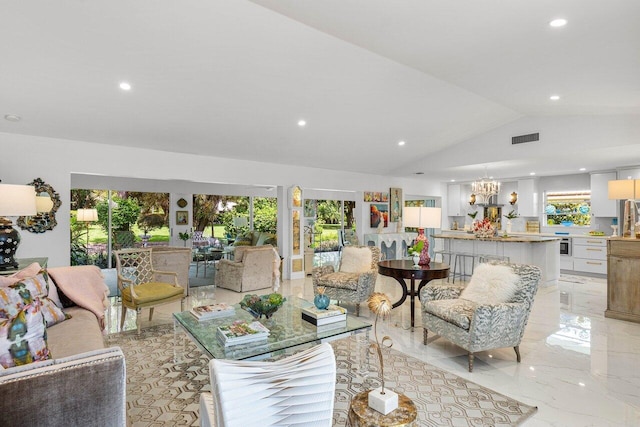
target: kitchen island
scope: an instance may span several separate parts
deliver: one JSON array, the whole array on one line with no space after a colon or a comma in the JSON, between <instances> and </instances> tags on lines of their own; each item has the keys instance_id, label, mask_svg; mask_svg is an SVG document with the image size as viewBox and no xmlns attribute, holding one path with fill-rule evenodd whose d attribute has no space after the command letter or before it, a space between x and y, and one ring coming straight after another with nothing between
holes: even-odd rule
<instances>
[{"instance_id":1,"label":"kitchen island","mask_svg":"<svg viewBox=\"0 0 640 427\"><path fill-rule=\"evenodd\" d=\"M484 255L491 256L509 257L510 262L515 263L535 265L539 267L542 275L540 285L541 287L557 285L560 274L560 256L559 251L560 237L546 237L526 235L514 235L494 237L486 239L476 238L474 234L452 233L443 233L432 236L436 239L436 250L442 250L457 253L467 253L472 254L477 258ZM467 259L466 271L471 271L471 261ZM453 265L451 273L453 275Z\"/></svg>"}]
</instances>

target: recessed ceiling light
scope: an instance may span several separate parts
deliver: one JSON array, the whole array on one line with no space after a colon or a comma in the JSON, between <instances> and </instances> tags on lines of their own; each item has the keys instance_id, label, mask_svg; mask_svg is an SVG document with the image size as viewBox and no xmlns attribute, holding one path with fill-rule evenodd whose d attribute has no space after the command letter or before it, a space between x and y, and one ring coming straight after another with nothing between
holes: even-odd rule
<instances>
[{"instance_id":1,"label":"recessed ceiling light","mask_svg":"<svg viewBox=\"0 0 640 427\"><path fill-rule=\"evenodd\" d=\"M407 143L404 141L399 141L398 144L399 146L403 146Z\"/></svg>"},{"instance_id":2,"label":"recessed ceiling light","mask_svg":"<svg viewBox=\"0 0 640 427\"><path fill-rule=\"evenodd\" d=\"M584 168L580 168L579 171L584 171L587 169L583 167Z\"/></svg>"},{"instance_id":3,"label":"recessed ceiling light","mask_svg":"<svg viewBox=\"0 0 640 427\"><path fill-rule=\"evenodd\" d=\"M122 81L124 82L120 82L119 86L121 90L127 91L131 90L131 85L127 82Z\"/></svg>"},{"instance_id":4,"label":"recessed ceiling light","mask_svg":"<svg viewBox=\"0 0 640 427\"><path fill-rule=\"evenodd\" d=\"M562 27L566 25L567 24L567 20L562 18L557 18L559 19L555 19L549 22L549 25L552 27Z\"/></svg>"},{"instance_id":5,"label":"recessed ceiling light","mask_svg":"<svg viewBox=\"0 0 640 427\"><path fill-rule=\"evenodd\" d=\"M22 120L21 116L13 114L7 114L3 117L8 121L14 122L18 122Z\"/></svg>"},{"instance_id":6,"label":"recessed ceiling light","mask_svg":"<svg viewBox=\"0 0 640 427\"><path fill-rule=\"evenodd\" d=\"M304 120L299 120L298 122L298 126L302 127L306 126L306 121Z\"/></svg>"},{"instance_id":7,"label":"recessed ceiling light","mask_svg":"<svg viewBox=\"0 0 640 427\"><path fill-rule=\"evenodd\" d=\"M455 182L456 180L455 179L451 179L450 182Z\"/></svg>"},{"instance_id":8,"label":"recessed ceiling light","mask_svg":"<svg viewBox=\"0 0 640 427\"><path fill-rule=\"evenodd\" d=\"M549 98L550 100L555 101L559 100L560 98L560 96L558 95L551 95Z\"/></svg>"},{"instance_id":9,"label":"recessed ceiling light","mask_svg":"<svg viewBox=\"0 0 640 427\"><path fill-rule=\"evenodd\" d=\"M533 176L537 173L533 172L530 172L529 175L531 176Z\"/></svg>"}]
</instances>

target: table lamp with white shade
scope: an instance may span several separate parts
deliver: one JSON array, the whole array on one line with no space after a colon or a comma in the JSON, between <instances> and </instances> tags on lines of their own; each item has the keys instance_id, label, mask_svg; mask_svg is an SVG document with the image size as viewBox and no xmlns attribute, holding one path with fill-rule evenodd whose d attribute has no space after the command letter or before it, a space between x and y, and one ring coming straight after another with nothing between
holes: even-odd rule
<instances>
[{"instance_id":1,"label":"table lamp with white shade","mask_svg":"<svg viewBox=\"0 0 640 427\"><path fill-rule=\"evenodd\" d=\"M441 228L441 208L431 207L405 207L403 218L405 227L413 227L418 229L418 235L415 242L424 241L420 257L419 265L427 265L430 263L429 248L429 242L424 233L425 228Z\"/></svg>"},{"instance_id":2,"label":"table lamp with white shade","mask_svg":"<svg viewBox=\"0 0 640 427\"><path fill-rule=\"evenodd\" d=\"M636 208L638 211L638 217L640 217L640 209L635 206L640 199L640 179L628 179L624 180L614 180L608 182L608 199L613 200L624 200L625 204L623 218L623 222L622 237L631 237L631 229L635 227L636 237L640 234L640 228L636 225ZM614 237L616 233L616 228L614 228Z\"/></svg>"},{"instance_id":3,"label":"table lamp with white shade","mask_svg":"<svg viewBox=\"0 0 640 427\"><path fill-rule=\"evenodd\" d=\"M20 234L13 226L12 221L5 217L34 216L37 212L36 199L36 195L34 187L29 185L22 185L0 184L0 270L4 270L14 268L18 268L18 263L14 257L20 241Z\"/></svg>"},{"instance_id":4,"label":"table lamp with white shade","mask_svg":"<svg viewBox=\"0 0 640 427\"><path fill-rule=\"evenodd\" d=\"M89 224L98 220L98 213L96 208L92 208L90 209L78 209L76 219L79 222L85 222L86 224L87 241L86 244L86 258L88 264L89 256Z\"/></svg>"}]
</instances>

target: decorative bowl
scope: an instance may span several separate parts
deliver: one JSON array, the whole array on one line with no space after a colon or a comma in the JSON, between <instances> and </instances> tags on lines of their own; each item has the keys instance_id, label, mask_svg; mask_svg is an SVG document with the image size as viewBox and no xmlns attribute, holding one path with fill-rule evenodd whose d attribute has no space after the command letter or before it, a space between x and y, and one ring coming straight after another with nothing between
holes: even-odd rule
<instances>
[{"instance_id":1,"label":"decorative bowl","mask_svg":"<svg viewBox=\"0 0 640 427\"><path fill-rule=\"evenodd\" d=\"M240 303L241 307L250 313L256 318L264 316L268 319L279 309L286 300L280 293L272 293L270 294L261 296L254 294L245 295L243 299Z\"/></svg>"}]
</instances>

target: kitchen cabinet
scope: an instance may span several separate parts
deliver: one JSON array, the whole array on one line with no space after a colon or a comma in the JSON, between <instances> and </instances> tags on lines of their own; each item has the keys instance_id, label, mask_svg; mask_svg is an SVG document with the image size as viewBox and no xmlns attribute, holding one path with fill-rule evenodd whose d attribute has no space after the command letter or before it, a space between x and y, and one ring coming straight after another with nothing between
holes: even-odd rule
<instances>
[{"instance_id":1,"label":"kitchen cabinet","mask_svg":"<svg viewBox=\"0 0 640 427\"><path fill-rule=\"evenodd\" d=\"M607 243L607 308L605 312L605 317L631 321L640 323L640 239L610 238Z\"/></svg>"},{"instance_id":2,"label":"kitchen cabinet","mask_svg":"<svg viewBox=\"0 0 640 427\"><path fill-rule=\"evenodd\" d=\"M607 241L605 239L573 237L572 244L574 271L581 272L601 274L607 274L607 249L606 245Z\"/></svg>"},{"instance_id":3,"label":"kitchen cabinet","mask_svg":"<svg viewBox=\"0 0 640 427\"><path fill-rule=\"evenodd\" d=\"M591 198L591 211L593 216L600 217L618 217L618 200L609 200L608 195L608 182L617 179L617 172L608 172L606 173L594 173L590 175Z\"/></svg>"},{"instance_id":4,"label":"kitchen cabinet","mask_svg":"<svg viewBox=\"0 0 640 427\"><path fill-rule=\"evenodd\" d=\"M462 207L461 200L461 186L458 184L448 184L447 202L447 206L448 216L461 216L465 215L461 208Z\"/></svg>"},{"instance_id":5,"label":"kitchen cabinet","mask_svg":"<svg viewBox=\"0 0 640 427\"><path fill-rule=\"evenodd\" d=\"M517 206L519 215L525 217L538 217L540 213L538 207L538 179L523 179L518 181L518 199Z\"/></svg>"}]
</instances>

